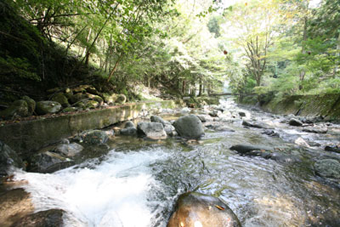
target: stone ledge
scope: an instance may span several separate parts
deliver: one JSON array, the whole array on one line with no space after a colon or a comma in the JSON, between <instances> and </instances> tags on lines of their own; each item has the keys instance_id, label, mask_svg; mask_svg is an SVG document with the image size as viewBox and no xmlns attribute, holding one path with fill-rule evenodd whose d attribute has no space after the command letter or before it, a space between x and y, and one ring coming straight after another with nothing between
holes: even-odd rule
<instances>
[{"instance_id":1,"label":"stone ledge","mask_svg":"<svg viewBox=\"0 0 340 227\"><path fill-rule=\"evenodd\" d=\"M45 146L59 141L60 139L74 135L85 130L96 129L100 129L122 121L134 119L139 117L141 112L153 108L175 108L175 103L171 100L167 100L163 101L152 101L136 103L129 103L124 105L112 107L105 109L93 110L86 112L77 113L50 118L19 122L17 123L5 125L0 127L0 140L7 144L21 156L23 157Z\"/></svg>"}]
</instances>

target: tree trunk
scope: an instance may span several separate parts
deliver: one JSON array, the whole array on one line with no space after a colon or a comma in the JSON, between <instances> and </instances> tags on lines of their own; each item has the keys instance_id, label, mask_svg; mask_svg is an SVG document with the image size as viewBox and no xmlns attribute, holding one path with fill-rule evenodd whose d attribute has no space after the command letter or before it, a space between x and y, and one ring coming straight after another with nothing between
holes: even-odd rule
<instances>
[{"instance_id":1,"label":"tree trunk","mask_svg":"<svg viewBox=\"0 0 340 227\"><path fill-rule=\"evenodd\" d=\"M202 96L203 92L203 83L202 76L200 76L199 85L199 92L198 96Z\"/></svg>"}]
</instances>

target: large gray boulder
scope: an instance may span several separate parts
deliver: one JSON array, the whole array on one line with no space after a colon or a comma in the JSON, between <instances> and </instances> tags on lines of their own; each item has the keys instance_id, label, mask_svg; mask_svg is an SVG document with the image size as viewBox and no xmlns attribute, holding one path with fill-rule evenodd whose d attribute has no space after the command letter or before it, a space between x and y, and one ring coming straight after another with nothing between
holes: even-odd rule
<instances>
[{"instance_id":1,"label":"large gray boulder","mask_svg":"<svg viewBox=\"0 0 340 227\"><path fill-rule=\"evenodd\" d=\"M60 103L59 102L51 101L39 101L41 102L37 102L36 109L37 114L42 115L47 114L51 114L56 113L60 111L62 107Z\"/></svg>"},{"instance_id":2,"label":"large gray boulder","mask_svg":"<svg viewBox=\"0 0 340 227\"><path fill-rule=\"evenodd\" d=\"M192 226L199 226L206 227L204 226L215 227L223 226L234 227L240 227L241 225L237 217L229 207L222 201L219 198L195 192L189 192L181 195L178 200L176 206L176 210L172 215L168 223L167 227Z\"/></svg>"},{"instance_id":3,"label":"large gray boulder","mask_svg":"<svg viewBox=\"0 0 340 227\"><path fill-rule=\"evenodd\" d=\"M8 174L7 173L8 170L11 166L19 168L23 168L25 167L23 162L21 159L14 150L13 150L7 145L0 141L0 176L4 176Z\"/></svg>"},{"instance_id":4,"label":"large gray boulder","mask_svg":"<svg viewBox=\"0 0 340 227\"><path fill-rule=\"evenodd\" d=\"M340 162L334 159L321 159L323 160L318 160L315 164L315 170L317 174L323 177L330 178L340 179Z\"/></svg>"},{"instance_id":5,"label":"large gray boulder","mask_svg":"<svg viewBox=\"0 0 340 227\"><path fill-rule=\"evenodd\" d=\"M193 115L187 115L189 116L185 116L181 117L174 122L173 125L180 136L190 139L198 139L204 135L204 131L203 126L200 120L197 116Z\"/></svg>"},{"instance_id":6,"label":"large gray boulder","mask_svg":"<svg viewBox=\"0 0 340 227\"><path fill-rule=\"evenodd\" d=\"M161 139L166 139L167 137L167 135L162 124L158 122L139 122L137 126L137 132L139 135L147 137L147 138L156 140Z\"/></svg>"}]
</instances>

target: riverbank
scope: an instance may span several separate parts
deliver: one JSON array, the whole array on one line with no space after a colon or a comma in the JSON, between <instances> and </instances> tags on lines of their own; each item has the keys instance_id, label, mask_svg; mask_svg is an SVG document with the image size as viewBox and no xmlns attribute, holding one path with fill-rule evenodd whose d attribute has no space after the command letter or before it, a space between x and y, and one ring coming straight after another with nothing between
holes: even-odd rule
<instances>
[{"instance_id":1,"label":"riverbank","mask_svg":"<svg viewBox=\"0 0 340 227\"><path fill-rule=\"evenodd\" d=\"M306 117L320 117L326 120L340 120L340 94L324 94L322 95L299 95L289 96L279 101L272 99L268 102L262 102L261 108L266 111L277 114L292 114L301 116Z\"/></svg>"}]
</instances>

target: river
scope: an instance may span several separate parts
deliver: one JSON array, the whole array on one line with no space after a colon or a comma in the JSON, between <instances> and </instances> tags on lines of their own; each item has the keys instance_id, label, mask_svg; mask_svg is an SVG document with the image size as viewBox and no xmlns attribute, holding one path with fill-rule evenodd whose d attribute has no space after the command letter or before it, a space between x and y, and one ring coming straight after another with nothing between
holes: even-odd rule
<instances>
[{"instance_id":1,"label":"river","mask_svg":"<svg viewBox=\"0 0 340 227\"><path fill-rule=\"evenodd\" d=\"M16 179L29 181L24 187L31 194L33 202L37 211L59 207L67 212L65 219L66 226L122 226L126 227L165 226L173 210L177 198L182 192L195 191L216 196L224 200L239 218L243 226L340 226L340 191L337 186L315 175L313 164L315 160L325 156L340 159L339 154L322 151L325 144L340 141L340 125L328 124L328 134L319 134L304 132L300 129L283 122L286 118L256 110L238 106L231 100L221 102L220 108L225 110L221 116L206 124L205 134L200 143L186 143L179 138L172 138L159 142L146 141L136 138L118 136L107 144L111 147L103 152L84 154L80 163L75 166L50 174L30 173L16 170ZM237 144L262 145L298 157L299 161L283 162L257 157L242 156L229 148ZM263 134L264 128L242 127L242 120L232 113L245 112L245 119L252 119L272 127L280 136L276 137ZM296 145L295 140L301 138L313 145L309 147Z\"/></svg>"}]
</instances>

